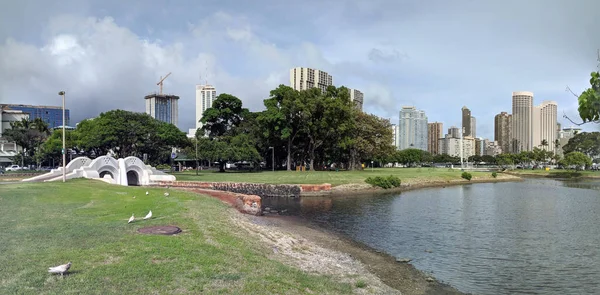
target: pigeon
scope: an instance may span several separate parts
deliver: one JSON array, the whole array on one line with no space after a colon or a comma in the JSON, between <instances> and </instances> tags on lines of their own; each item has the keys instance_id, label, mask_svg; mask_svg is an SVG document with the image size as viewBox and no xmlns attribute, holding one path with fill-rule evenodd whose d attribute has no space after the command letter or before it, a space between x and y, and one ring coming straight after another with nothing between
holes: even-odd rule
<instances>
[{"instance_id":1,"label":"pigeon","mask_svg":"<svg viewBox=\"0 0 600 295\"><path fill-rule=\"evenodd\" d=\"M164 194L165 197L168 197L169 195L168 191L167 193L166 191Z\"/></svg>"},{"instance_id":2,"label":"pigeon","mask_svg":"<svg viewBox=\"0 0 600 295\"><path fill-rule=\"evenodd\" d=\"M145 194L148 195L149 195L149 192L147 190Z\"/></svg>"},{"instance_id":3,"label":"pigeon","mask_svg":"<svg viewBox=\"0 0 600 295\"><path fill-rule=\"evenodd\" d=\"M150 219L152 216L152 212L150 209L149 213L142 219L145 220Z\"/></svg>"},{"instance_id":4,"label":"pigeon","mask_svg":"<svg viewBox=\"0 0 600 295\"><path fill-rule=\"evenodd\" d=\"M134 199L137 197L133 196Z\"/></svg>"},{"instance_id":5,"label":"pigeon","mask_svg":"<svg viewBox=\"0 0 600 295\"><path fill-rule=\"evenodd\" d=\"M50 267L48 270L49 273L60 273L61 275L61 276L69 270L72 264L70 263L72 262L67 262L69 263L53 267Z\"/></svg>"},{"instance_id":6,"label":"pigeon","mask_svg":"<svg viewBox=\"0 0 600 295\"><path fill-rule=\"evenodd\" d=\"M129 223L133 222L135 218L134 219L134 214L131 214L133 215L129 218L128 223Z\"/></svg>"}]
</instances>

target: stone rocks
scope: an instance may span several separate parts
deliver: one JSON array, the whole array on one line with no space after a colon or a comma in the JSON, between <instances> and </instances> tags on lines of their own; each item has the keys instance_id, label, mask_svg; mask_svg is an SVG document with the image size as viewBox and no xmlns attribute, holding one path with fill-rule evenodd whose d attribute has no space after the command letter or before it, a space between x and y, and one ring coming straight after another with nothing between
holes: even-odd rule
<instances>
[{"instance_id":1,"label":"stone rocks","mask_svg":"<svg viewBox=\"0 0 600 295\"><path fill-rule=\"evenodd\" d=\"M238 194L237 199L236 205L240 211L247 214L256 215L261 215L261 208L262 206L261 197L256 195L252 195Z\"/></svg>"},{"instance_id":2,"label":"stone rocks","mask_svg":"<svg viewBox=\"0 0 600 295\"><path fill-rule=\"evenodd\" d=\"M397 257L396 262L401 263L408 263L412 261L412 259L406 258L398 258Z\"/></svg>"},{"instance_id":3,"label":"stone rocks","mask_svg":"<svg viewBox=\"0 0 600 295\"><path fill-rule=\"evenodd\" d=\"M300 185L280 184L276 185L272 184L252 183L215 182L182 181L160 181L153 184L159 186L167 186L191 188L208 189L252 195L258 195L264 197L298 197L303 193L311 194L329 192L331 191L331 184L307 185Z\"/></svg>"}]
</instances>

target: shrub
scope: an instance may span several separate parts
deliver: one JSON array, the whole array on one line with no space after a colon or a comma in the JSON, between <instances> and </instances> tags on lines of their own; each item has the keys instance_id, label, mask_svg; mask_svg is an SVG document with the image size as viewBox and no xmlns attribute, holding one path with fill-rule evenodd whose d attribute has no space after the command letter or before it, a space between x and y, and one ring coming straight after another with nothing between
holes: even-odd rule
<instances>
[{"instance_id":1,"label":"shrub","mask_svg":"<svg viewBox=\"0 0 600 295\"><path fill-rule=\"evenodd\" d=\"M355 284L355 287L359 288L363 288L367 287L367 283L366 282L362 280L358 280Z\"/></svg>"},{"instance_id":2,"label":"shrub","mask_svg":"<svg viewBox=\"0 0 600 295\"><path fill-rule=\"evenodd\" d=\"M166 170L171 168L171 166L167 164L159 164L161 165L157 165L156 168L156 169L161 170Z\"/></svg>"},{"instance_id":3,"label":"shrub","mask_svg":"<svg viewBox=\"0 0 600 295\"><path fill-rule=\"evenodd\" d=\"M368 177L365 181L366 183L383 188L383 189L387 189L395 187L399 187L401 184L401 180L397 177L391 175L387 177L376 176L378 177Z\"/></svg>"},{"instance_id":4,"label":"shrub","mask_svg":"<svg viewBox=\"0 0 600 295\"><path fill-rule=\"evenodd\" d=\"M472 175L468 172L463 172L461 176L462 178L468 180L469 182L472 178Z\"/></svg>"},{"instance_id":5,"label":"shrub","mask_svg":"<svg viewBox=\"0 0 600 295\"><path fill-rule=\"evenodd\" d=\"M491 176L494 178L497 178L497 172L492 172Z\"/></svg>"}]
</instances>

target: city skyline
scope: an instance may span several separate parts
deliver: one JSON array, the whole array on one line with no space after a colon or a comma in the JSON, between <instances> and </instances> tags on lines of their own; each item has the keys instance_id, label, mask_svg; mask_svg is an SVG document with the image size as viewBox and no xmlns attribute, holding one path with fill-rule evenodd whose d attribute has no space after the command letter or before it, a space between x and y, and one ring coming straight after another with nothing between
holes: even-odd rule
<instances>
[{"instance_id":1,"label":"city skyline","mask_svg":"<svg viewBox=\"0 0 600 295\"><path fill-rule=\"evenodd\" d=\"M264 109L262 101L280 84L289 85L289 69L299 66L320 69L335 77L334 85L358 89L364 94L363 111L397 122L401 105L413 105L427 113L428 117L449 126L460 126L461 118L454 112L466 104L477 119L477 137L493 138L494 116L500 112L511 110L510 93L519 90L532 91L541 100L557 101L559 121L566 126L571 124L562 118L563 111L575 121L579 121L576 98L564 90L567 85L577 94L588 88L589 73L596 69L596 48L600 38L587 29L597 27L600 21L593 14L600 6L597 1L579 1L575 6L561 1L496 2L410 3L391 1L377 1L368 5L359 1L351 1L342 6L335 1L319 6L312 2L266 5L273 1L261 1L265 6L226 1L174 7L163 1L151 1L144 5L82 0L57 3L30 0L10 3L0 12L0 50L3 54L0 78L6 82L0 90L1 102L34 105L61 104L55 93L62 89L68 93L66 104L72 112L72 126L84 118L97 116L101 112L117 108L140 112L145 111L138 98L159 89L156 84L162 74L173 73L164 83L165 91L180 96L179 128L184 131L195 127L194 85L199 84L198 75L207 71L211 73L211 82L220 92L238 96L251 111ZM158 14L179 16L160 23L149 22L150 17ZM318 15L312 22L294 22L307 14ZM474 37L481 41L468 48L460 44L470 44ZM510 13L516 17L510 20L499 16ZM584 125L583 130L597 130L593 125ZM196 15L198 10L211 12L200 16ZM538 13L541 2L545 8L544 13ZM529 44L511 47L506 44Z\"/></svg>"}]
</instances>

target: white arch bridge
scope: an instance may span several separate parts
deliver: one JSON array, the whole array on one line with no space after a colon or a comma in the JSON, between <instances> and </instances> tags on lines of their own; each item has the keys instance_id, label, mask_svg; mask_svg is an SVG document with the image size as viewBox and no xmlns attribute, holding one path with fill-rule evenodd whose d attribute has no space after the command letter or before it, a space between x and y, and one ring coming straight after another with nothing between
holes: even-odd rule
<instances>
[{"instance_id":1,"label":"white arch bridge","mask_svg":"<svg viewBox=\"0 0 600 295\"><path fill-rule=\"evenodd\" d=\"M92 160L86 157L78 157L69 162L66 166L66 179L81 178L100 179L106 182L125 186L132 185L148 185L157 181L176 181L175 176L159 171L149 165L145 165L142 160L134 156L116 159L110 156L102 156ZM62 180L63 167L59 167L58 169L54 169L47 173L23 180L24 182L41 181L51 181Z\"/></svg>"}]
</instances>

